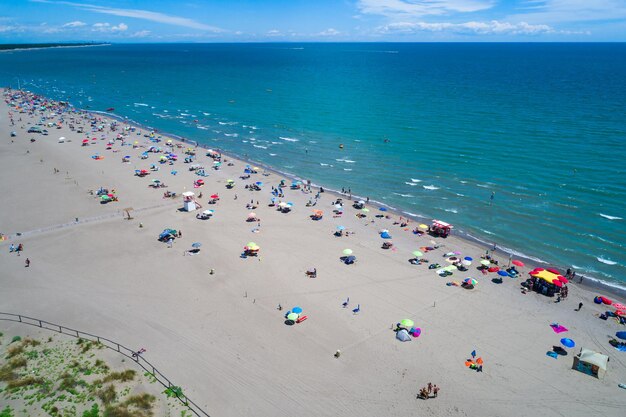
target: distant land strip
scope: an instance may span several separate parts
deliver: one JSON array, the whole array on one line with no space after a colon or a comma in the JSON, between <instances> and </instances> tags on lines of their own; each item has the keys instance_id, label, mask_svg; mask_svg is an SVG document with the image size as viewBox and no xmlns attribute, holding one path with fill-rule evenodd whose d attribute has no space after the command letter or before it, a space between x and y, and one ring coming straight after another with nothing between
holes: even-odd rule
<instances>
[{"instance_id":1,"label":"distant land strip","mask_svg":"<svg viewBox=\"0 0 626 417\"><path fill-rule=\"evenodd\" d=\"M0 44L0 51L18 50L31 49L52 48L65 47L73 47L96 46L109 45L109 43L89 42L85 42L81 43L43 43L21 44Z\"/></svg>"}]
</instances>

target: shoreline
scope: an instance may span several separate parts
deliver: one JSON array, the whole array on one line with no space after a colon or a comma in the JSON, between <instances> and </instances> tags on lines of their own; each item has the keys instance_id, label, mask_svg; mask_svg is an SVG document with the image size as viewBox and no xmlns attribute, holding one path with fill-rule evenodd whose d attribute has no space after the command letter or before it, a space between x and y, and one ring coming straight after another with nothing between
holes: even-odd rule
<instances>
[{"instance_id":1,"label":"shoreline","mask_svg":"<svg viewBox=\"0 0 626 417\"><path fill-rule=\"evenodd\" d=\"M92 47L109 46L113 44L109 43L102 43L100 44L95 44L73 45L64 45L48 46L44 46L29 48L22 48L4 49L0 49L0 53L12 52L17 51L24 51L39 50L50 49L71 48Z\"/></svg>"},{"instance_id":2,"label":"shoreline","mask_svg":"<svg viewBox=\"0 0 626 417\"><path fill-rule=\"evenodd\" d=\"M74 107L78 110L123 122L141 129L154 130L162 137L171 139L206 150L212 149L210 146L181 136L177 134L158 129L154 126L150 126L121 115L102 111L85 109ZM583 277L582 283L577 280L575 284L584 286L590 290L599 290L611 296L626 297L626 285L610 282L594 277L577 273L577 278ZM306 181L306 178L301 177L294 173L279 170L263 162L254 160L219 147L219 152L226 156L247 164L260 167L267 171L283 176L290 180ZM547 262L528 254L520 252L514 248L504 248L498 247L498 253L509 255L524 261L527 266L540 267L554 267L564 270L571 267ZM375 199L370 198L368 205L376 208L385 207L390 215L408 217L413 221L430 223L432 219L428 217L415 214L387 204ZM490 251L494 243L490 243L478 236L474 236L455 225L452 235L462 240L470 242ZM322 187L325 191L339 198L347 197L339 191L311 181L311 187ZM365 196L353 194L351 201L366 200Z\"/></svg>"},{"instance_id":3,"label":"shoreline","mask_svg":"<svg viewBox=\"0 0 626 417\"><path fill-rule=\"evenodd\" d=\"M5 197L0 229L32 232L0 245L4 272L0 278L0 301L5 309L124 341L132 350L144 348L152 361L169 364L163 370L206 410L221 416L289 417L299 413L333 417L435 415L443 417L529 415L542 408L546 417L600 415L617 416L626 403L620 394L626 365L606 336L624 328L624 322L597 318L611 307L594 304L595 293L573 282L562 300L519 287L529 265L522 267L518 279L499 278L495 270L487 274L478 262L485 247L454 234L446 239L411 233L417 222L398 223L396 211L379 212L372 201L367 214L349 206L347 196L329 191L320 195L315 207L306 206L316 193L284 186L281 202L293 202L291 211L269 206L270 188L289 176L260 168L248 178L243 171L246 163L227 152L216 170L213 158L179 139L110 117L83 111L49 100L17 95L2 107L0 153L6 174L0 182L0 191ZM580 346L610 356L609 370L601 381L572 370L572 359ZM430 381L441 387L443 395L427 403L416 399L416 391ZM578 345L558 361L547 355L564 335ZM407 319L416 327L411 343L400 343L394 325ZM474 258L473 265L443 274L436 269L467 256ZM42 117L53 126L46 137L26 133ZM200 210L188 212L182 209L184 191L194 191ZM485 361L484 373L471 372L466 362L474 351ZM158 241L164 227L177 230L175 241ZM298 306L307 319L297 323L286 319ZM190 164L204 165L207 176L197 176ZM343 214L334 213L336 196L344 200ZM559 322L570 332L561 336L550 325ZM112 201L96 195L100 186L115 197ZM244 246L260 246L260 252L251 255L241 251ZM358 261L349 265L341 256L353 251ZM499 250L493 257L503 269L507 260ZM414 262L416 249L423 251L422 262ZM476 281L470 286L460 285L468 276ZM209 220L198 214L212 208ZM15 254L8 245L24 246ZM539 384L543 394L533 397ZM322 209L323 219L314 217Z\"/></svg>"}]
</instances>

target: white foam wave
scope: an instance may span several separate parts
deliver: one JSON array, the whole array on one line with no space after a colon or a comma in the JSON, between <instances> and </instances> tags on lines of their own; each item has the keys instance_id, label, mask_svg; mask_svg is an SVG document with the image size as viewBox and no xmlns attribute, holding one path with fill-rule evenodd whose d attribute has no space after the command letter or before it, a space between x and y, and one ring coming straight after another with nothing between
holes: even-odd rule
<instances>
[{"instance_id":1,"label":"white foam wave","mask_svg":"<svg viewBox=\"0 0 626 417\"><path fill-rule=\"evenodd\" d=\"M494 233L490 231L483 229L481 229L481 231L489 235L494 235Z\"/></svg>"},{"instance_id":2,"label":"white foam wave","mask_svg":"<svg viewBox=\"0 0 626 417\"><path fill-rule=\"evenodd\" d=\"M622 217L612 216L601 213L599 213L599 215L607 219L612 220L622 220Z\"/></svg>"},{"instance_id":3,"label":"white foam wave","mask_svg":"<svg viewBox=\"0 0 626 417\"><path fill-rule=\"evenodd\" d=\"M277 154L273 153L269 153L270 156L277 156Z\"/></svg>"},{"instance_id":4,"label":"white foam wave","mask_svg":"<svg viewBox=\"0 0 626 417\"><path fill-rule=\"evenodd\" d=\"M325 163L320 163L321 166L329 166L329 164Z\"/></svg>"},{"instance_id":5,"label":"white foam wave","mask_svg":"<svg viewBox=\"0 0 626 417\"><path fill-rule=\"evenodd\" d=\"M403 197L408 198L414 197L414 196L410 194L406 194L396 193L394 192L393 194Z\"/></svg>"},{"instance_id":6,"label":"white foam wave","mask_svg":"<svg viewBox=\"0 0 626 417\"><path fill-rule=\"evenodd\" d=\"M460 197L464 197L466 195L459 193L455 193L456 195Z\"/></svg>"},{"instance_id":7,"label":"white foam wave","mask_svg":"<svg viewBox=\"0 0 626 417\"><path fill-rule=\"evenodd\" d=\"M424 189L431 190L437 190L440 188L433 185L426 185L428 186L423 186Z\"/></svg>"},{"instance_id":8,"label":"white foam wave","mask_svg":"<svg viewBox=\"0 0 626 417\"><path fill-rule=\"evenodd\" d=\"M253 147L258 148L265 149L269 149L265 146L259 145L254 144Z\"/></svg>"},{"instance_id":9,"label":"white foam wave","mask_svg":"<svg viewBox=\"0 0 626 417\"><path fill-rule=\"evenodd\" d=\"M184 117L189 116L191 115L187 113L180 113L180 116L186 116Z\"/></svg>"},{"instance_id":10,"label":"white foam wave","mask_svg":"<svg viewBox=\"0 0 626 417\"><path fill-rule=\"evenodd\" d=\"M597 260L602 263L609 265L616 265L617 263L617 262L602 258L603 257L596 257Z\"/></svg>"},{"instance_id":11,"label":"white foam wave","mask_svg":"<svg viewBox=\"0 0 626 417\"><path fill-rule=\"evenodd\" d=\"M344 162L347 163L356 163L356 161L345 159Z\"/></svg>"},{"instance_id":12,"label":"white foam wave","mask_svg":"<svg viewBox=\"0 0 626 417\"><path fill-rule=\"evenodd\" d=\"M411 178L411 181L414 183L418 183L423 181L419 179L418 179Z\"/></svg>"},{"instance_id":13,"label":"white foam wave","mask_svg":"<svg viewBox=\"0 0 626 417\"><path fill-rule=\"evenodd\" d=\"M284 141L293 142L298 142L299 140L294 138L284 137L280 137L278 138Z\"/></svg>"},{"instance_id":14,"label":"white foam wave","mask_svg":"<svg viewBox=\"0 0 626 417\"><path fill-rule=\"evenodd\" d=\"M148 107L149 105L145 103L133 103L135 107Z\"/></svg>"},{"instance_id":15,"label":"white foam wave","mask_svg":"<svg viewBox=\"0 0 626 417\"><path fill-rule=\"evenodd\" d=\"M345 168L342 170L347 171L352 171L352 169Z\"/></svg>"},{"instance_id":16,"label":"white foam wave","mask_svg":"<svg viewBox=\"0 0 626 417\"><path fill-rule=\"evenodd\" d=\"M479 187L484 188L489 188L489 185L487 184L475 184Z\"/></svg>"},{"instance_id":17,"label":"white foam wave","mask_svg":"<svg viewBox=\"0 0 626 417\"><path fill-rule=\"evenodd\" d=\"M209 130L209 127L201 125L197 125L197 128L203 130Z\"/></svg>"},{"instance_id":18,"label":"white foam wave","mask_svg":"<svg viewBox=\"0 0 626 417\"><path fill-rule=\"evenodd\" d=\"M226 133L223 135L230 137L237 137L240 136L236 133L232 133L230 134Z\"/></svg>"},{"instance_id":19,"label":"white foam wave","mask_svg":"<svg viewBox=\"0 0 626 417\"><path fill-rule=\"evenodd\" d=\"M410 182L406 182L404 183L410 186L417 186L418 184Z\"/></svg>"},{"instance_id":20,"label":"white foam wave","mask_svg":"<svg viewBox=\"0 0 626 417\"><path fill-rule=\"evenodd\" d=\"M202 112L202 114L206 116L210 116L212 114L210 113Z\"/></svg>"},{"instance_id":21,"label":"white foam wave","mask_svg":"<svg viewBox=\"0 0 626 417\"><path fill-rule=\"evenodd\" d=\"M459 212L457 211L459 210L455 209L451 208L453 209L444 209L444 211L457 214Z\"/></svg>"}]
</instances>

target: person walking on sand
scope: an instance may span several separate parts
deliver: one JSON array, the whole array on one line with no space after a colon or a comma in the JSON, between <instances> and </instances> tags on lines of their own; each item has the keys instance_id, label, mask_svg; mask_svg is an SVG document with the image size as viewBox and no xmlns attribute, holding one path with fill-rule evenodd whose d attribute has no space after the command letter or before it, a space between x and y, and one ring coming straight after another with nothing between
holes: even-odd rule
<instances>
[{"instance_id":1,"label":"person walking on sand","mask_svg":"<svg viewBox=\"0 0 626 417\"><path fill-rule=\"evenodd\" d=\"M431 382L429 382L427 386L427 390L428 394L431 394L432 392L433 386Z\"/></svg>"},{"instance_id":2,"label":"person walking on sand","mask_svg":"<svg viewBox=\"0 0 626 417\"><path fill-rule=\"evenodd\" d=\"M583 303L581 301L578 306L578 309L575 311L580 311L582 308L583 307Z\"/></svg>"},{"instance_id":3,"label":"person walking on sand","mask_svg":"<svg viewBox=\"0 0 626 417\"><path fill-rule=\"evenodd\" d=\"M25 262L25 267L29 267L30 265L30 261L28 257Z\"/></svg>"},{"instance_id":4,"label":"person walking on sand","mask_svg":"<svg viewBox=\"0 0 626 417\"><path fill-rule=\"evenodd\" d=\"M439 389L440 388L436 386L438 385L434 385L433 390L433 392L435 399L438 395Z\"/></svg>"}]
</instances>

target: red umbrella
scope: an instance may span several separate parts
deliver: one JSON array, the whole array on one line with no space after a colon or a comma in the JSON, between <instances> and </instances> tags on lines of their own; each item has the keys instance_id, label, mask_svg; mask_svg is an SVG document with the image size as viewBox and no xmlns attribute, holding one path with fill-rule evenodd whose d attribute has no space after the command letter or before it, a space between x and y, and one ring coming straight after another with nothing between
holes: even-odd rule
<instances>
[{"instance_id":1,"label":"red umbrella","mask_svg":"<svg viewBox=\"0 0 626 417\"><path fill-rule=\"evenodd\" d=\"M85 139L81 142L83 143L87 143L90 141L87 139Z\"/></svg>"},{"instance_id":2,"label":"red umbrella","mask_svg":"<svg viewBox=\"0 0 626 417\"><path fill-rule=\"evenodd\" d=\"M557 278L559 281L565 284L569 282L567 278L561 275L558 275Z\"/></svg>"},{"instance_id":3,"label":"red umbrella","mask_svg":"<svg viewBox=\"0 0 626 417\"><path fill-rule=\"evenodd\" d=\"M499 271L499 267L493 266L494 267L490 267L488 270L488 272L495 272Z\"/></svg>"},{"instance_id":4,"label":"red umbrella","mask_svg":"<svg viewBox=\"0 0 626 417\"><path fill-rule=\"evenodd\" d=\"M522 267L524 266L524 263L522 261L518 260L514 260L513 259L512 264L517 266Z\"/></svg>"},{"instance_id":5,"label":"red umbrella","mask_svg":"<svg viewBox=\"0 0 626 417\"><path fill-rule=\"evenodd\" d=\"M216 194L214 194L209 197L212 199L217 199L220 197Z\"/></svg>"},{"instance_id":6,"label":"red umbrella","mask_svg":"<svg viewBox=\"0 0 626 417\"><path fill-rule=\"evenodd\" d=\"M552 283L558 287L562 287L563 285L563 283L557 279L554 279Z\"/></svg>"},{"instance_id":7,"label":"red umbrella","mask_svg":"<svg viewBox=\"0 0 626 417\"><path fill-rule=\"evenodd\" d=\"M549 268L546 270L555 274L559 275L561 274L560 271L559 271L555 268Z\"/></svg>"},{"instance_id":8,"label":"red umbrella","mask_svg":"<svg viewBox=\"0 0 626 417\"><path fill-rule=\"evenodd\" d=\"M535 268L534 271L537 272L544 271L544 268Z\"/></svg>"}]
</instances>

